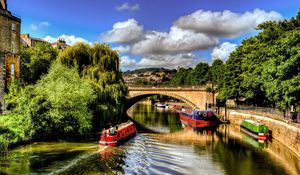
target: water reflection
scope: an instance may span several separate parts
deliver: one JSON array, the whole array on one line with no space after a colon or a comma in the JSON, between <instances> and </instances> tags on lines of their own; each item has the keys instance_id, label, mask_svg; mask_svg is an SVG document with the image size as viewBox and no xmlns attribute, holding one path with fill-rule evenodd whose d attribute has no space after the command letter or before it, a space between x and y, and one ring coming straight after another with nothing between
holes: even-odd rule
<instances>
[{"instance_id":1,"label":"water reflection","mask_svg":"<svg viewBox=\"0 0 300 175\"><path fill-rule=\"evenodd\" d=\"M132 110L130 114L135 121L144 126L157 132L157 133L140 133L134 138L130 140L126 143L116 148L99 148L96 138L91 141L71 142L50 142L36 143L29 145L16 148L2 153L0 157L0 174L112 174L224 174L240 174L244 175L271 174L279 175L286 174L300 174L300 159L283 145L275 140L263 144L256 141L241 133L239 126L226 125L214 126L192 127L181 123L179 115L173 111L163 110L157 110L150 106L138 104Z\"/></svg>"}]
</instances>

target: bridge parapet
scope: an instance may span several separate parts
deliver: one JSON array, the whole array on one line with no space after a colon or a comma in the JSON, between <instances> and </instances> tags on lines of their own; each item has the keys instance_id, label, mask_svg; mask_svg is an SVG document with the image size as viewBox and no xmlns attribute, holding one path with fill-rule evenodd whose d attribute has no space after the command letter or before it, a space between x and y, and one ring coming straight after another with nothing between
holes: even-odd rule
<instances>
[{"instance_id":1,"label":"bridge parapet","mask_svg":"<svg viewBox=\"0 0 300 175\"><path fill-rule=\"evenodd\" d=\"M191 90L194 91L207 91L207 87L205 86L129 86L128 89L131 90L139 90L143 91L148 90L161 90L174 91L172 90L187 91Z\"/></svg>"}]
</instances>

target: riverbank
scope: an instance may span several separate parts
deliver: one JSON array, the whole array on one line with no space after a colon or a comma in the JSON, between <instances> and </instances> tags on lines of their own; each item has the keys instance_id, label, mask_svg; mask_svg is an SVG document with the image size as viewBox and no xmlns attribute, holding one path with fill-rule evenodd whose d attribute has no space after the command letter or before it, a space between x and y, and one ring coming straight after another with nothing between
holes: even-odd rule
<instances>
[{"instance_id":1,"label":"riverbank","mask_svg":"<svg viewBox=\"0 0 300 175\"><path fill-rule=\"evenodd\" d=\"M229 120L231 124L240 125L241 121L245 119L250 119L261 123L267 125L272 132L272 138L277 140L283 144L291 150L299 157L300 157L300 129L297 127L281 121L275 119L260 115L256 115L252 114L244 113L232 110L228 112L228 120Z\"/></svg>"}]
</instances>

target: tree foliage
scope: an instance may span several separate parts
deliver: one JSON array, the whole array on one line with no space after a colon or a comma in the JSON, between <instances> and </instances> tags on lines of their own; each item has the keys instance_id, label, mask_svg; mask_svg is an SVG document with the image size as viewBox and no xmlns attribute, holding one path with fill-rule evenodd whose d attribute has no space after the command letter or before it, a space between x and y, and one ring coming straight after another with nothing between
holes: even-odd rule
<instances>
[{"instance_id":1,"label":"tree foliage","mask_svg":"<svg viewBox=\"0 0 300 175\"><path fill-rule=\"evenodd\" d=\"M293 105L296 105L300 100L300 27L300 11L294 19L277 22L266 22L258 26L258 29L262 31L257 35L243 41L241 45L230 56L225 66L225 75L219 97L223 99L244 97L253 101L252 103L260 105L275 105L282 109L286 109Z\"/></svg>"},{"instance_id":2,"label":"tree foliage","mask_svg":"<svg viewBox=\"0 0 300 175\"><path fill-rule=\"evenodd\" d=\"M57 50L53 49L51 45L47 43L38 43L33 47L29 47L27 48L22 46L21 49L20 55L21 61L20 72L21 78L24 82L26 84L33 84L38 80L39 80L42 75L47 73L49 68L50 68L51 63L56 59L57 55Z\"/></svg>"},{"instance_id":3,"label":"tree foliage","mask_svg":"<svg viewBox=\"0 0 300 175\"><path fill-rule=\"evenodd\" d=\"M87 80L92 84L97 96L95 101L93 105L95 117L95 122L99 124L99 117L103 117L119 115L122 112L126 94L127 94L127 89L122 79L121 73L119 70L119 57L117 52L111 49L108 45L104 44L95 44L92 46L83 43L79 43L71 47L69 47L64 51L60 53L58 57L58 61L65 65L69 67L77 67L79 73L81 77Z\"/></svg>"},{"instance_id":4,"label":"tree foliage","mask_svg":"<svg viewBox=\"0 0 300 175\"><path fill-rule=\"evenodd\" d=\"M43 136L47 136L71 133L76 134L83 133L91 128L91 124L92 114L89 108L89 105L94 98L94 92L90 84L86 81L80 78L76 68L70 69L58 63L56 63L51 66L49 73L39 80L36 85L30 85L16 90L17 85L11 85L9 93L6 97L7 104L14 107L12 110L13 114L31 119L29 125L31 125L35 137L40 138Z\"/></svg>"}]
</instances>

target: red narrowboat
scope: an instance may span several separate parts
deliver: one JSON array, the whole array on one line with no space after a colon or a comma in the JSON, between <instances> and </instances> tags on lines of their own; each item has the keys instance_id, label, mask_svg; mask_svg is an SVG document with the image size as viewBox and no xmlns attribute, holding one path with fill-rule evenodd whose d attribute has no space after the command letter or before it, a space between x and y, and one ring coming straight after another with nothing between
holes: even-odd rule
<instances>
[{"instance_id":1,"label":"red narrowboat","mask_svg":"<svg viewBox=\"0 0 300 175\"><path fill-rule=\"evenodd\" d=\"M135 126L133 122L129 121L130 122L123 123L121 124L106 130L103 130L102 134L100 138L99 145L102 146L117 146L121 143L129 139L134 136L135 136L136 132L137 132Z\"/></svg>"}]
</instances>

